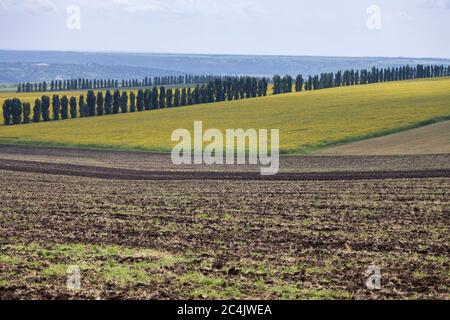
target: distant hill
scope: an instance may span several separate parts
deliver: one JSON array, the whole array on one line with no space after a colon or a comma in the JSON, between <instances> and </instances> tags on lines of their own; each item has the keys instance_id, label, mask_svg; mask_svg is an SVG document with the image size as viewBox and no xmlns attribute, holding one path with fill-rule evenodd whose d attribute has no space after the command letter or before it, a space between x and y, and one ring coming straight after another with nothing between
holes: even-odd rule
<instances>
[{"instance_id":1,"label":"distant hill","mask_svg":"<svg viewBox=\"0 0 450 320\"><path fill-rule=\"evenodd\" d=\"M255 56L231 55L179 54L108 53L92 52L23 51L14 51L0 50L0 82L40 81L58 78L82 77L93 78L115 78L115 79L190 73L190 74L198 74L237 75L271 76L275 74L290 74L295 75L300 73L304 75L317 74L324 72L333 72L343 69L359 69L376 67L391 67L404 65L429 64L439 64L450 65L450 59L414 58L363 58L288 56Z\"/></svg>"},{"instance_id":2,"label":"distant hill","mask_svg":"<svg viewBox=\"0 0 450 320\"><path fill-rule=\"evenodd\" d=\"M8 63L0 62L0 83L34 82L47 81L58 79L77 78L104 79L122 79L143 78L147 76L157 76L178 75L182 73L169 70L162 70L154 68L123 66L118 65L114 66L103 65L94 63L90 64L76 64L46 63L16 62Z\"/></svg>"},{"instance_id":3,"label":"distant hill","mask_svg":"<svg viewBox=\"0 0 450 320\"><path fill-rule=\"evenodd\" d=\"M304 75L317 74L324 72L333 72L343 69L358 69L376 67L391 67L409 64L439 64L450 65L450 59L414 58L352 57L319 57L297 56L266 56L232 55L180 54L111 53L89 52L23 51L14 51L0 50L0 82L37 81L54 79L56 77L79 77L126 78L190 73L197 74L240 75L271 76L275 74L290 74L295 75L300 73Z\"/></svg>"}]
</instances>

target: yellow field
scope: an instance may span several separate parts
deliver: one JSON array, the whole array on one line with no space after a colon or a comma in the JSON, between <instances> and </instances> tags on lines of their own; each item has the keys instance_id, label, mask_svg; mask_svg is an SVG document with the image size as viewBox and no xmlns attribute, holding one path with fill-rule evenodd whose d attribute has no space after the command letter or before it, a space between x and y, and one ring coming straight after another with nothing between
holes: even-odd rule
<instances>
[{"instance_id":1,"label":"yellow field","mask_svg":"<svg viewBox=\"0 0 450 320\"><path fill-rule=\"evenodd\" d=\"M387 83L330 89L203 105L126 114L14 126L0 126L0 142L124 149L159 151L170 151L174 144L170 141L172 130L179 128L192 129L194 120L202 120L204 129L213 128L224 130L228 128L269 128L280 129L280 147L283 153L300 153L309 152L321 147L347 141L353 141L411 128L426 123L450 118L450 78L441 78ZM21 98L25 101L34 99L37 94L21 94ZM0 94L0 103L5 94Z\"/></svg>"}]
</instances>

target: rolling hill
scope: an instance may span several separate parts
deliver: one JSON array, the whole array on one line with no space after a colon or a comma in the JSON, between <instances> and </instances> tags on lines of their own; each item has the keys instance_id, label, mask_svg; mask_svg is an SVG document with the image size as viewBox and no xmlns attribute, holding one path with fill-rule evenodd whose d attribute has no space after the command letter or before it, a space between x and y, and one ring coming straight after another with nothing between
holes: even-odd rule
<instances>
[{"instance_id":1,"label":"rolling hill","mask_svg":"<svg viewBox=\"0 0 450 320\"><path fill-rule=\"evenodd\" d=\"M187 73L197 74L238 75L273 76L275 74L287 74L296 75L300 73L305 76L347 69L369 69L374 66L382 68L421 64L429 65L450 65L450 59L414 58L400 57L396 58L382 57L332 57L310 56L280 56L246 55L183 54L99 52L26 51L0 50L0 82L6 82L54 80L55 75L64 78L69 78L74 75L83 75L87 77L128 78L130 74L134 74L138 77L159 75L166 70L166 75ZM35 67L44 63L45 67Z\"/></svg>"},{"instance_id":2,"label":"rolling hill","mask_svg":"<svg viewBox=\"0 0 450 320\"><path fill-rule=\"evenodd\" d=\"M174 143L170 141L172 131L179 128L192 129L194 120L202 120L204 129L213 128L224 130L228 128L258 128L280 129L280 149L284 154L308 153L323 147L344 142L355 141L408 129L450 118L450 78L407 81L330 89L288 94L243 100L135 113L15 126L0 126L0 143L7 143L55 145L73 147L85 147L156 151L170 151Z\"/></svg>"},{"instance_id":3,"label":"rolling hill","mask_svg":"<svg viewBox=\"0 0 450 320\"><path fill-rule=\"evenodd\" d=\"M434 154L450 154L450 121L446 121L410 130L389 135L343 145L326 148L315 153L315 155L336 156L340 156L355 155L359 156L384 155L410 155L425 154L429 155Z\"/></svg>"}]
</instances>

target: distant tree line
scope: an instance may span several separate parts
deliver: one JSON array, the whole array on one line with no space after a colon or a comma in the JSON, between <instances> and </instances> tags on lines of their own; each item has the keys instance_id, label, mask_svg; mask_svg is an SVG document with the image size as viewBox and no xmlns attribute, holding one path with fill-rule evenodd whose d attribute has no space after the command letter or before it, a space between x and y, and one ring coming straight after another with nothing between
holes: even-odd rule
<instances>
[{"instance_id":1,"label":"distant tree line","mask_svg":"<svg viewBox=\"0 0 450 320\"><path fill-rule=\"evenodd\" d=\"M227 101L266 96L268 88L268 79L244 76L241 77L218 77L206 84L198 85L193 88L167 88L163 86L144 89L140 89L136 92L116 89L112 91L108 90L104 93L100 91L96 93L92 90L88 91L86 97L82 94L77 98L73 96L69 98L65 95L61 97L55 93L51 98L45 95L35 100L32 111L29 103L23 103L18 99L8 99L4 101L3 108L4 125L27 123L32 122L64 120L70 118L99 116L122 113L137 112L166 108L179 107L205 103Z\"/></svg>"},{"instance_id":2,"label":"distant tree line","mask_svg":"<svg viewBox=\"0 0 450 320\"><path fill-rule=\"evenodd\" d=\"M335 73L323 73L319 75L310 76L305 80L302 75L298 75L295 80L295 91L310 90L315 90L327 88L384 82L407 80L414 79L450 76L450 66L430 66L418 65L415 67L407 66L388 68L376 68L374 67L370 70L364 69L356 71L352 69L343 71L339 71ZM278 75L273 76L273 94L278 94L292 92L293 86L293 79L289 74L282 78Z\"/></svg>"},{"instance_id":3,"label":"distant tree line","mask_svg":"<svg viewBox=\"0 0 450 320\"><path fill-rule=\"evenodd\" d=\"M167 88L163 86L137 90L137 92L116 89L111 91L107 90L104 95L102 91L96 93L90 88L86 96L82 95L78 98L65 96L61 98L55 93L52 98L45 95L35 100L33 110L31 108L30 103L22 103L18 98L5 100L3 104L4 125L56 120L81 117L86 117L169 108L224 101L228 101L265 96L267 95L269 79L245 76L237 77L214 77L204 84L198 84L193 88ZM302 75L298 75L295 80L289 75L282 77L275 75L272 80L273 88L273 94L280 94L294 91L313 90L335 87L423 78L450 76L450 67L417 65L416 67L407 66L381 69L375 67L370 70L347 70L334 73L324 73L314 76L309 76L306 81ZM194 76L190 81L207 80ZM153 84L169 80L161 78L153 82Z\"/></svg>"},{"instance_id":4,"label":"distant tree line","mask_svg":"<svg viewBox=\"0 0 450 320\"><path fill-rule=\"evenodd\" d=\"M32 83L28 82L24 83L19 83L17 87L17 92L36 92L80 90L99 89L132 88L157 86L170 85L181 85L206 84L217 79L224 79L228 77L213 75L191 75L188 74L180 76L146 77L143 79L127 79L129 80L122 79L121 81L112 79L87 79L83 78L60 80L55 80L48 82L45 81L36 83Z\"/></svg>"}]
</instances>

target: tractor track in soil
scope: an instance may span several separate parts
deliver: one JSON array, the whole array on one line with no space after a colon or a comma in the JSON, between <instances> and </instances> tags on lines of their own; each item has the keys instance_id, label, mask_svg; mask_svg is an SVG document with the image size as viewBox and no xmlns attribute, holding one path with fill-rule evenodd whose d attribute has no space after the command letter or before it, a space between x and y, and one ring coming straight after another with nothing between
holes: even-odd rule
<instances>
[{"instance_id":1,"label":"tractor track in soil","mask_svg":"<svg viewBox=\"0 0 450 320\"><path fill-rule=\"evenodd\" d=\"M445 169L423 170L393 171L373 171L359 172L355 171L339 172L283 172L276 175L268 176L263 176L256 172L211 172L205 171L201 172L187 171L149 171L79 165L33 161L11 160L0 159L0 170L70 176L120 180L160 180L164 181L177 180L238 180L289 181L314 181L367 180L404 179L445 178L450 178L450 170Z\"/></svg>"}]
</instances>

